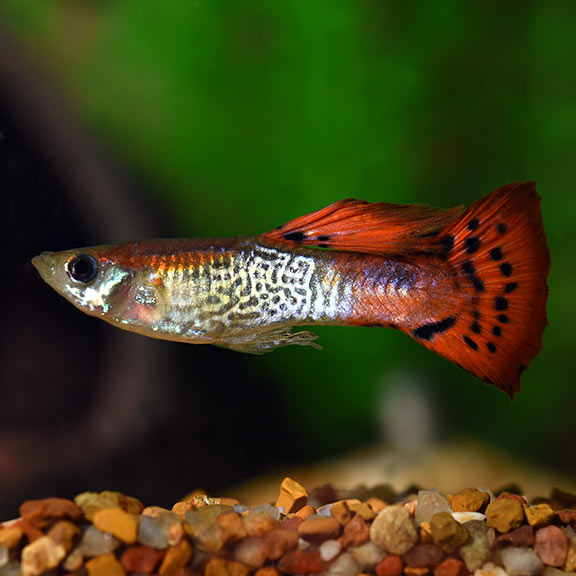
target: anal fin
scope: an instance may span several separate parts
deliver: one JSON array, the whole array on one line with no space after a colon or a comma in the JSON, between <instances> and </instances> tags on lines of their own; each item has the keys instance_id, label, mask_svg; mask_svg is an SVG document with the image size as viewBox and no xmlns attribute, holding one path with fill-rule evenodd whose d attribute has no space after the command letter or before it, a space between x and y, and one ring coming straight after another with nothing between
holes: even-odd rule
<instances>
[{"instance_id":1,"label":"anal fin","mask_svg":"<svg viewBox=\"0 0 576 576\"><path fill-rule=\"evenodd\" d=\"M323 348L314 341L319 337L315 333L308 331L291 332L291 328L282 327L269 330L264 330L244 336L228 340L223 346L233 350L253 354L263 354L279 348L291 345L306 346L311 346L317 349Z\"/></svg>"}]
</instances>

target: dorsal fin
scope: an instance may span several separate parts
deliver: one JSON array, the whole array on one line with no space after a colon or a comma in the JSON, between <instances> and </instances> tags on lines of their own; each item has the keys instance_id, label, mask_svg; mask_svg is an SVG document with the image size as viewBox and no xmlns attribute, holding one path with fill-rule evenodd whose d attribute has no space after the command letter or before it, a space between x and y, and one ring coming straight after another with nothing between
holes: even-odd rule
<instances>
[{"instance_id":1,"label":"dorsal fin","mask_svg":"<svg viewBox=\"0 0 576 576\"><path fill-rule=\"evenodd\" d=\"M371 203L361 200L348 199L336 202L320 210L297 218L271 231L260 235L265 239L292 245L302 245L356 252L389 255L402 255L421 252L441 252L441 248L430 240L448 226L456 221L462 212L462 208L443 209L420 205L404 205L388 203Z\"/></svg>"}]
</instances>

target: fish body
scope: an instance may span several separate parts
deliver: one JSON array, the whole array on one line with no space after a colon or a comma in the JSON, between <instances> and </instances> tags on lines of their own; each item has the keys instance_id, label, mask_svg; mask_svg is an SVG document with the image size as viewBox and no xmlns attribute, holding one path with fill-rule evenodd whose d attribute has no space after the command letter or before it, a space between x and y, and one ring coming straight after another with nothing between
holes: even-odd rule
<instances>
[{"instance_id":1,"label":"fish body","mask_svg":"<svg viewBox=\"0 0 576 576\"><path fill-rule=\"evenodd\" d=\"M32 261L45 281L82 311L131 331L166 340L213 344L245 352L261 353L291 344L317 346L315 334L308 331L292 332L295 326L334 325L380 326L397 328L490 383L498 385L511 395L519 389L519 374L539 350L546 317L548 254L533 183L504 186L464 211L346 200L296 219L267 233L253 237L218 239L170 239L132 242L55 253L45 252Z\"/></svg>"}]
</instances>

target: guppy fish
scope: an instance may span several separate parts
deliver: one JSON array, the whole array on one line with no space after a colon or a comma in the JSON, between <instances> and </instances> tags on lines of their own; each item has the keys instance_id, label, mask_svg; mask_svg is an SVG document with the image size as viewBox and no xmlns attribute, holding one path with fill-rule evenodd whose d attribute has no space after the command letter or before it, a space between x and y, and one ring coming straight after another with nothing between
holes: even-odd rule
<instances>
[{"instance_id":1,"label":"guppy fish","mask_svg":"<svg viewBox=\"0 0 576 576\"><path fill-rule=\"evenodd\" d=\"M294 326L315 325L379 326L396 328L488 383L498 386L512 397L520 388L520 375L541 348L542 333L546 324L547 276L550 264L540 209L540 199L532 182L506 184L464 210L460 207L447 210L423 206L343 200L257 236L220 239L169 239L130 242L54 253L46 251L32 260L44 280L80 310L130 331L165 340L213 344L244 352L261 353L292 344L316 346L316 335L308 331L292 332Z\"/></svg>"}]
</instances>

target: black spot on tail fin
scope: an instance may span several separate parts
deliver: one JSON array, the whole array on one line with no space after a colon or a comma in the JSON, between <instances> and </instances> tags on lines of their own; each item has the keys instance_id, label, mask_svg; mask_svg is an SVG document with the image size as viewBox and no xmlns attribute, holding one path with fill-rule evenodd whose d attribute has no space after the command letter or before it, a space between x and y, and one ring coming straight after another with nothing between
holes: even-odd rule
<instances>
[{"instance_id":1,"label":"black spot on tail fin","mask_svg":"<svg viewBox=\"0 0 576 576\"><path fill-rule=\"evenodd\" d=\"M423 343L488 383L493 383L511 396L520 390L520 367L527 367L541 348L543 331L546 325L547 278L550 262L540 209L540 199L532 182L510 184L499 188L467 209L456 223L446 228L436 241L443 251L444 258L458 276L462 292L462 306L457 318L464 316L465 322L458 322L455 328L432 341Z\"/></svg>"}]
</instances>

